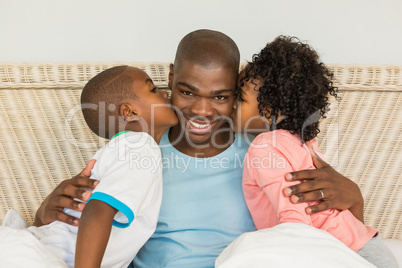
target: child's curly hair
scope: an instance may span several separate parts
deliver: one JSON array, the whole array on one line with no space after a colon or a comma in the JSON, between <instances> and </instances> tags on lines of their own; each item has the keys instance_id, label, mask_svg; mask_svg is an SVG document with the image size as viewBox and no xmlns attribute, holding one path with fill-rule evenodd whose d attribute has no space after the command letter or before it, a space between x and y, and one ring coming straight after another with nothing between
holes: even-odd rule
<instances>
[{"instance_id":1,"label":"child's curly hair","mask_svg":"<svg viewBox=\"0 0 402 268\"><path fill-rule=\"evenodd\" d=\"M299 135L303 143L312 139L317 136L320 131L318 127L320 118L325 116L328 111L329 101L329 94L337 98L337 87L334 87L332 81L333 75L323 63L319 62L319 58L316 52L308 45L303 43L296 37L279 36L272 42L267 44L265 48L258 54L253 55L252 62L249 62L245 69L245 74L241 81L241 85L246 81L253 79L260 79L264 85L259 89L260 92L257 99L259 103L258 107L260 115L272 120L272 128L288 130L293 134ZM281 115L282 119L278 124L277 120Z\"/></svg>"}]
</instances>

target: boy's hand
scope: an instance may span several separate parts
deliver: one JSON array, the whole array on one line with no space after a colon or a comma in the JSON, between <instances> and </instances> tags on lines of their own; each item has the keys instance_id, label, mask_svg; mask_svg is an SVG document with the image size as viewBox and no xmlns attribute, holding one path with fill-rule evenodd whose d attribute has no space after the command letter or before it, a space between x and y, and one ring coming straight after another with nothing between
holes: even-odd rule
<instances>
[{"instance_id":1,"label":"boy's hand","mask_svg":"<svg viewBox=\"0 0 402 268\"><path fill-rule=\"evenodd\" d=\"M291 203L296 203L312 201L321 201L320 203L306 208L306 213L311 214L330 209L335 209L344 210L349 209L354 215L358 219L363 222L363 206L364 202L359 188L357 184L342 175L325 162L317 155L312 147L310 143L306 143L310 151L314 164L317 169L309 170L304 170L296 172L292 172L285 175L285 179L293 181L298 180L306 180L305 182L285 188L284 191L285 195L290 196Z\"/></svg>"},{"instance_id":2,"label":"boy's hand","mask_svg":"<svg viewBox=\"0 0 402 268\"><path fill-rule=\"evenodd\" d=\"M78 227L79 219L68 215L63 212L64 208L74 209L73 210L81 211L85 208L85 203L79 202L72 199L74 198L86 201L90 198L91 192L82 188L89 188L94 189L99 181L90 179L91 171L96 161L97 160L90 160L84 170L73 178L62 181L46 198L42 203L35 215L34 225L39 226L50 223L56 220Z\"/></svg>"}]
</instances>

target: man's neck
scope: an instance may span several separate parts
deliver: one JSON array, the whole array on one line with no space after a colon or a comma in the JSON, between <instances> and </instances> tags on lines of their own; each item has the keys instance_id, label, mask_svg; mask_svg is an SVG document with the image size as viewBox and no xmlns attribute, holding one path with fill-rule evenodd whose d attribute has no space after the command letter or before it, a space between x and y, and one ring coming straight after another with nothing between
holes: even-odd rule
<instances>
[{"instance_id":1,"label":"man's neck","mask_svg":"<svg viewBox=\"0 0 402 268\"><path fill-rule=\"evenodd\" d=\"M235 139L234 133L232 130L224 131L220 132L214 136L214 141L210 140L202 144L198 143L192 143L182 132L180 125L176 125L170 129L168 137L169 137L169 140L176 149L182 153L192 157L203 158L212 157L217 155L221 153L225 150L232 145Z\"/></svg>"}]
</instances>

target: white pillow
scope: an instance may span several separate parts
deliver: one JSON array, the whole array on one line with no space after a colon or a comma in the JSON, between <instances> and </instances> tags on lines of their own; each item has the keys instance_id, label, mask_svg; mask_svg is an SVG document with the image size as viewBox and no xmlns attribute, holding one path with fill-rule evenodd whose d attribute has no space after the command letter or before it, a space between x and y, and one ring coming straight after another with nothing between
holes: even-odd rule
<instances>
[{"instance_id":1,"label":"white pillow","mask_svg":"<svg viewBox=\"0 0 402 268\"><path fill-rule=\"evenodd\" d=\"M7 226L0 226L0 267L25 268L25 267L36 268L68 268L67 264L58 256L50 250L47 246L43 244L30 232L25 228L21 229L17 229Z\"/></svg>"},{"instance_id":2,"label":"white pillow","mask_svg":"<svg viewBox=\"0 0 402 268\"><path fill-rule=\"evenodd\" d=\"M228 246L220 255L215 262L216 268L230 268L251 267L255 268L264 267L304 267L308 268L315 267L335 267L333 268L346 267L354 268L363 267L375 267L341 242L325 231L300 223L284 223L274 227L253 232L243 234Z\"/></svg>"},{"instance_id":3,"label":"white pillow","mask_svg":"<svg viewBox=\"0 0 402 268\"><path fill-rule=\"evenodd\" d=\"M2 226L7 226L11 227L15 229L21 229L26 228L29 226L28 224L18 212L13 209L9 209L3 221Z\"/></svg>"}]
</instances>

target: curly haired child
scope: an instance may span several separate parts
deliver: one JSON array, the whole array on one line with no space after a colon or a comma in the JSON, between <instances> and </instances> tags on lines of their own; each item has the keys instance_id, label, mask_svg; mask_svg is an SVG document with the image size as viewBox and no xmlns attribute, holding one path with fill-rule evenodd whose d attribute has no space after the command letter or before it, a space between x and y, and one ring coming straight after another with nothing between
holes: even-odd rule
<instances>
[{"instance_id":1,"label":"curly haired child","mask_svg":"<svg viewBox=\"0 0 402 268\"><path fill-rule=\"evenodd\" d=\"M240 75L240 88L233 118L235 131L252 133L258 135L251 144L245 159L243 174L243 189L245 198L257 229L269 228L285 222L304 223L326 231L338 239L367 260L379 267L398 267L394 257L384 244L377 230L362 223L348 210L341 211L333 209L313 214L306 208L313 203L297 203L297 199L291 202L285 194L286 187L298 183L285 180L285 174L295 171L315 168L306 142L310 143L314 150L318 152L316 136L319 132L319 119L325 116L328 110L330 95L337 97L337 89L331 81L333 75L319 59L317 53L308 45L293 37L279 36L272 42L267 44L260 53L256 54ZM321 200L325 200L325 193L320 189Z\"/></svg>"}]
</instances>

